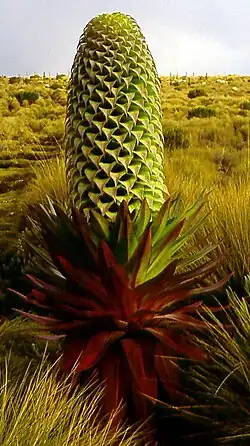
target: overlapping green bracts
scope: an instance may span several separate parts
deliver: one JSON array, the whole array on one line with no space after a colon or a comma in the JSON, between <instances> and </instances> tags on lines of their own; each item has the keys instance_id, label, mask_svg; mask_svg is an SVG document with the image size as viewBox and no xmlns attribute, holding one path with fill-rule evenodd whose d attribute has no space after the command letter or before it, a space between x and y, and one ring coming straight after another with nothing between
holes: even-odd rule
<instances>
[{"instance_id":1,"label":"overlapping green bracts","mask_svg":"<svg viewBox=\"0 0 250 446\"><path fill-rule=\"evenodd\" d=\"M91 20L85 28L79 42L71 73L68 98L66 124L66 155L67 175L71 204L86 213L89 209L94 208L111 219L115 217L119 205L125 198L130 210L138 209L143 198L147 198L151 210L158 210L168 194L164 181L163 160L163 142L161 118L160 83L154 61L142 33L135 20L126 14L114 13L100 15Z\"/></svg>"}]
</instances>

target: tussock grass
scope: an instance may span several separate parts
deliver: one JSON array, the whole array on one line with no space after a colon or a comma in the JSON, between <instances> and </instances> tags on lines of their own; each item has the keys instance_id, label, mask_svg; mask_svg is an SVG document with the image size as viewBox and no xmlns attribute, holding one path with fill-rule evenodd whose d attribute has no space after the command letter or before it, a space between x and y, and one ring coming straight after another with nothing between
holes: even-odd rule
<instances>
[{"instance_id":1,"label":"tussock grass","mask_svg":"<svg viewBox=\"0 0 250 446\"><path fill-rule=\"evenodd\" d=\"M250 355L249 339L250 335L250 276L246 276L245 281L245 298L239 297L229 288L227 292L230 306L230 310L225 311L227 326L223 326L216 316L207 308L202 317L207 324L209 336L206 340L197 337L196 341L208 353L209 365L195 366L190 373L190 382L195 385L196 391L195 395L196 405L187 410L187 414L192 417L205 420L213 437L213 445L221 445L240 446L249 444L250 436L250 371L249 367Z\"/></svg>"},{"instance_id":2,"label":"tussock grass","mask_svg":"<svg viewBox=\"0 0 250 446\"><path fill-rule=\"evenodd\" d=\"M143 438L141 429L124 426L120 426L115 429L112 425L112 417L104 422L99 416L101 399L104 389L93 377L84 388L77 387L73 389L71 383L58 380L56 376L57 362L49 366L45 352L35 371L31 373L28 366L24 375L14 379L9 373L9 365L11 358L11 353L5 358L5 366L0 368L0 445L5 446L25 446L30 445L45 446L82 446L86 445L99 446L113 445L128 446L140 445Z\"/></svg>"},{"instance_id":3,"label":"tussock grass","mask_svg":"<svg viewBox=\"0 0 250 446\"><path fill-rule=\"evenodd\" d=\"M199 193L205 188L212 191L208 197L208 203L204 212L210 212L203 224L196 233L192 242L198 247L206 246L208 242L215 244L221 241L220 245L216 252L222 254L225 259L225 266L235 273L235 275L241 279L250 271L250 197L250 174L245 165L244 174L234 174L230 176L224 173L219 174L210 169L209 171L209 163L205 164L202 160L203 151L202 150L199 157L198 155L196 164L190 164L192 160L187 154L180 153L177 163L175 158L166 159L165 165L166 181L170 193L173 197L180 193L184 207L192 204ZM207 171L203 168L207 166Z\"/></svg>"},{"instance_id":4,"label":"tussock grass","mask_svg":"<svg viewBox=\"0 0 250 446\"><path fill-rule=\"evenodd\" d=\"M194 343L203 349L207 355L207 362L189 364L188 368L183 367L184 385L187 402L182 406L174 407L158 400L158 404L163 410L166 417L170 417L180 422L186 420L188 428L186 432L177 432L174 445L184 444L188 446L200 445L207 446L218 446L222 445L233 446L250 445L250 371L249 367L250 357L250 349L249 345L250 333L250 275L245 280L245 297L239 296L228 287L227 291L229 306L226 310L221 307L226 319L223 324L214 313L206 305L200 316L207 328L206 334L194 336Z\"/></svg>"},{"instance_id":5,"label":"tussock grass","mask_svg":"<svg viewBox=\"0 0 250 446\"><path fill-rule=\"evenodd\" d=\"M46 158L46 152L43 148L44 157L45 158L35 163L30 162L30 167L35 175L35 180L30 185L26 191L24 199L24 203L39 203L37 202L46 203L46 195L48 195L55 200L63 205L64 209L67 209L67 199L68 195L66 178L66 174L64 150L60 147L59 155L52 159Z\"/></svg>"}]
</instances>

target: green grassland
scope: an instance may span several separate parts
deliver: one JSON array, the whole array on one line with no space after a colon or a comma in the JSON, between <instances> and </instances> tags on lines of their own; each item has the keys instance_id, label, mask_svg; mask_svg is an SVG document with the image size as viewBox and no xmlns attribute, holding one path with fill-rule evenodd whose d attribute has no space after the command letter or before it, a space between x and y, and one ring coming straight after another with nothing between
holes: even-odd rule
<instances>
[{"instance_id":1,"label":"green grassland","mask_svg":"<svg viewBox=\"0 0 250 446\"><path fill-rule=\"evenodd\" d=\"M63 142L64 132L64 118L67 95L67 77L59 76L55 79L32 76L28 78L12 78L0 77L0 210L0 229L2 246L14 242L18 220L22 212L21 203L27 187L31 185L31 180L35 176L33 167L42 159L48 159L57 155Z\"/></svg>"}]
</instances>

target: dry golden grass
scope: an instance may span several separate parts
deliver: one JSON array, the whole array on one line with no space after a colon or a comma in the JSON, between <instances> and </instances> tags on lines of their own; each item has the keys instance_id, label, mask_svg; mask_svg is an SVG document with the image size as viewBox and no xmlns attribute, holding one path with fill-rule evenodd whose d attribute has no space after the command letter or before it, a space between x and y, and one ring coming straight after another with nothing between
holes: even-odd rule
<instances>
[{"instance_id":1,"label":"dry golden grass","mask_svg":"<svg viewBox=\"0 0 250 446\"><path fill-rule=\"evenodd\" d=\"M124 425L117 428L112 427L112 415L109 420L104 422L99 416L100 404L104 388L93 379L83 388L77 387L73 389L69 381L59 383L56 377L56 362L52 367L48 364L45 352L35 372L31 373L28 367L24 376L14 377L9 373L9 365L11 358L10 353L5 361L5 367L1 366L0 371L0 442L1 446L25 446L30 445L35 446L88 446L131 446L140 445L143 438L143 432L142 427L128 427Z\"/></svg>"},{"instance_id":2,"label":"dry golden grass","mask_svg":"<svg viewBox=\"0 0 250 446\"><path fill-rule=\"evenodd\" d=\"M212 243L216 243L221 240L220 247L217 249L225 256L225 264L241 278L250 270L250 175L246 164L244 173L234 174L230 176L223 172L219 173L209 169L209 164L202 161L202 150L199 157L199 152L197 152L196 164L193 158L188 156L188 153L182 154L178 157L178 162L174 159L166 159L165 165L166 181L170 194L174 196L179 193L185 206L190 205L201 191L206 187L211 190L206 208L210 213L204 223L199 229L194 237L196 246L205 246L208 242ZM206 166L207 170L203 168Z\"/></svg>"},{"instance_id":3,"label":"dry golden grass","mask_svg":"<svg viewBox=\"0 0 250 446\"><path fill-rule=\"evenodd\" d=\"M60 146L60 154L52 159L46 158L46 151L44 151L45 159L38 161L35 163L30 162L30 166L37 178L30 185L25 194L24 201L28 204L41 202L42 203L46 202L46 195L48 195L56 201L62 204L66 209L67 205L67 191L66 172L63 149Z\"/></svg>"}]
</instances>

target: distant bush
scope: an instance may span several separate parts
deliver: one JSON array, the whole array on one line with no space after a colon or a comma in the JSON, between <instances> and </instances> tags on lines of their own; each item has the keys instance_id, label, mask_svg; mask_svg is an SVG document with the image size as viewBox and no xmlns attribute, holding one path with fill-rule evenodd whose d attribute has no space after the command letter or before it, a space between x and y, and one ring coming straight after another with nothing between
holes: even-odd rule
<instances>
[{"instance_id":1,"label":"distant bush","mask_svg":"<svg viewBox=\"0 0 250 446\"><path fill-rule=\"evenodd\" d=\"M197 97L204 96L206 95L205 90L201 88L195 88L197 89L193 89L189 90L188 94L188 98L193 99Z\"/></svg>"},{"instance_id":2,"label":"distant bush","mask_svg":"<svg viewBox=\"0 0 250 446\"><path fill-rule=\"evenodd\" d=\"M22 78L15 76L9 78L9 83L12 84L20 83L22 80Z\"/></svg>"},{"instance_id":3,"label":"distant bush","mask_svg":"<svg viewBox=\"0 0 250 446\"><path fill-rule=\"evenodd\" d=\"M31 81L33 78L33 80L37 80L41 78L41 76L37 74L35 74L33 75L30 76Z\"/></svg>"},{"instance_id":4,"label":"distant bush","mask_svg":"<svg viewBox=\"0 0 250 446\"><path fill-rule=\"evenodd\" d=\"M240 109L243 110L250 110L250 101L245 101L240 105Z\"/></svg>"},{"instance_id":5,"label":"distant bush","mask_svg":"<svg viewBox=\"0 0 250 446\"><path fill-rule=\"evenodd\" d=\"M216 112L215 109L203 106L198 106L200 107L196 107L189 110L188 113L187 118L190 119L195 117L200 118L207 118L214 117L216 116Z\"/></svg>"},{"instance_id":6,"label":"distant bush","mask_svg":"<svg viewBox=\"0 0 250 446\"><path fill-rule=\"evenodd\" d=\"M60 88L61 88L61 83L59 82L53 82L50 86L50 87L52 90L56 90Z\"/></svg>"},{"instance_id":7,"label":"distant bush","mask_svg":"<svg viewBox=\"0 0 250 446\"><path fill-rule=\"evenodd\" d=\"M14 95L21 105L22 105L24 101L27 101L29 104L30 105L34 103L39 97L39 95L37 92L31 91L21 91Z\"/></svg>"},{"instance_id":8,"label":"distant bush","mask_svg":"<svg viewBox=\"0 0 250 446\"><path fill-rule=\"evenodd\" d=\"M62 80L60 79L64 80L67 79L67 75L65 74L57 74L56 76L56 80Z\"/></svg>"},{"instance_id":9,"label":"distant bush","mask_svg":"<svg viewBox=\"0 0 250 446\"><path fill-rule=\"evenodd\" d=\"M182 128L178 127L171 127L173 128L163 129L164 141L165 145L168 149L172 150L180 148L187 148L189 145L189 139L185 132Z\"/></svg>"}]
</instances>

